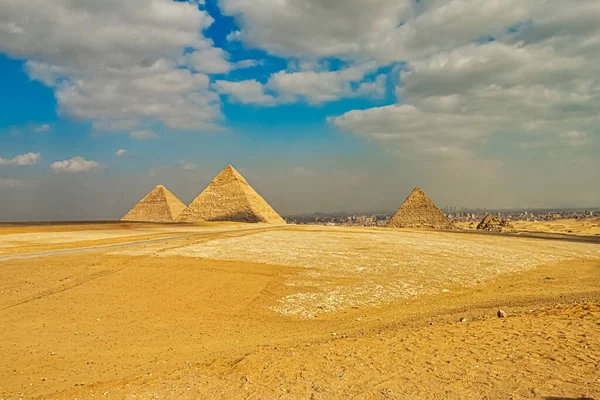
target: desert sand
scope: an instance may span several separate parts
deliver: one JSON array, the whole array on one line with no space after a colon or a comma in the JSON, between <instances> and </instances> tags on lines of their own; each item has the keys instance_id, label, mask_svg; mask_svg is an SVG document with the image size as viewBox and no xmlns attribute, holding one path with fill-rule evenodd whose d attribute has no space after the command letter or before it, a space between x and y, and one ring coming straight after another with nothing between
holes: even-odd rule
<instances>
[{"instance_id":1,"label":"desert sand","mask_svg":"<svg viewBox=\"0 0 600 400\"><path fill-rule=\"evenodd\" d=\"M435 231L254 225L236 224L173 225L121 224L0 228L0 310L0 399L81 399L102 398L125 399L347 399L414 398L491 399L600 397L600 244L511 236ZM95 244L117 244L121 246L26 259L10 258L19 254L91 247ZM506 319L495 316L499 306L507 313ZM162 240L127 245L145 238Z\"/></svg>"},{"instance_id":2,"label":"desert sand","mask_svg":"<svg viewBox=\"0 0 600 400\"><path fill-rule=\"evenodd\" d=\"M561 219L546 221L510 221L512 227L519 232L534 232L547 233L564 234L584 236L600 236L600 218L575 219ZM460 229L469 230L473 230L477 228L477 223L457 222L456 224Z\"/></svg>"}]
</instances>

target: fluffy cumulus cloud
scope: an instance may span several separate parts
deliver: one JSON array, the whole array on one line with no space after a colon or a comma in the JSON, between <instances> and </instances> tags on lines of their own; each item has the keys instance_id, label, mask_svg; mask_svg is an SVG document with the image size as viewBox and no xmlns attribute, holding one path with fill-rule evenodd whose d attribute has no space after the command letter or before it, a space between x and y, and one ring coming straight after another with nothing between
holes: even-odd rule
<instances>
[{"instance_id":1,"label":"fluffy cumulus cloud","mask_svg":"<svg viewBox=\"0 0 600 400\"><path fill-rule=\"evenodd\" d=\"M385 107L361 102L361 109L338 111L328 121L337 128L380 143L400 157L465 161L470 171L487 159L491 177L512 160L529 160L532 153L547 155L546 160L567 153L571 165L595 165L593 150L599 151L600 101L600 2L594 0L563 1L559 0L302 0L218 0L221 13L234 18L237 28L227 36L230 51L245 50L237 55L217 47L203 32L215 21L196 1L146 0L117 1L65 0L0 0L0 51L26 61L27 74L53 88L61 111L67 115L93 121L95 128L128 131L133 139L150 139L157 136L146 127L161 128L159 122L176 129L214 129L223 122L220 101L267 107L299 102L315 106L350 98L385 99ZM258 60L248 59L248 54L258 54L269 63L273 56L283 57L288 67L275 71ZM243 73L231 74L234 69L247 68Z\"/></svg>"},{"instance_id":2,"label":"fluffy cumulus cloud","mask_svg":"<svg viewBox=\"0 0 600 400\"><path fill-rule=\"evenodd\" d=\"M57 0L50 2L42 0L23 1L17 0L2 0L0 18L0 51L13 57L27 60L26 69L30 76L53 88L62 114L95 121L97 127L114 128L126 126L135 128L143 120L154 119L176 129L211 129L221 117L220 104L217 94L209 90L207 73L222 72L229 68L225 52L214 47L212 42L201 34L214 20L204 11L198 10L198 4L168 0L94 1Z\"/></svg>"},{"instance_id":3,"label":"fluffy cumulus cloud","mask_svg":"<svg viewBox=\"0 0 600 400\"><path fill-rule=\"evenodd\" d=\"M524 1L486 2L486 6L474 7L475 1L432 2L400 27L420 26L421 37L415 33L413 46L393 44L389 53L407 63L395 71L397 104L378 108L351 111L330 120L339 128L388 143L394 143L406 153L420 152L424 154L463 157L474 154L496 135L517 149L551 148L554 153L562 148L566 151L588 144L597 144L600 113L600 26L593 21L600 12L600 3L586 0L571 4L552 0L543 3ZM448 25L440 23L461 8L475 23L464 25L457 22Z\"/></svg>"},{"instance_id":4,"label":"fluffy cumulus cloud","mask_svg":"<svg viewBox=\"0 0 600 400\"><path fill-rule=\"evenodd\" d=\"M264 86L259 82L255 80L247 80L234 82L230 81L219 80L215 82L214 86L217 91L228 96L231 102L246 104L254 104L266 106L275 105L276 101L272 95L266 94Z\"/></svg>"},{"instance_id":5,"label":"fluffy cumulus cloud","mask_svg":"<svg viewBox=\"0 0 600 400\"><path fill-rule=\"evenodd\" d=\"M15 157L9 159L0 157L0 166L12 165L15 166L30 166L38 163L42 158L40 153L35 153L32 152L20 155L13 156Z\"/></svg>"},{"instance_id":6,"label":"fluffy cumulus cloud","mask_svg":"<svg viewBox=\"0 0 600 400\"><path fill-rule=\"evenodd\" d=\"M282 1L258 0L251 2L244 0L221 0L222 11L237 18L241 29L230 36L230 40L240 41L247 45L264 48L274 53L287 56L324 57L338 56L359 59L371 58L386 62L412 59L452 48L463 43L480 39L485 36L502 32L506 27L528 20L531 6L535 4L535 0L518 1L514 0L433 0L420 2L412 0L380 0L372 3L359 0L326 0Z\"/></svg>"},{"instance_id":7,"label":"fluffy cumulus cloud","mask_svg":"<svg viewBox=\"0 0 600 400\"><path fill-rule=\"evenodd\" d=\"M123 149L120 149L115 152L115 156L119 158L123 158L127 156L128 154L127 150Z\"/></svg>"},{"instance_id":8,"label":"fluffy cumulus cloud","mask_svg":"<svg viewBox=\"0 0 600 400\"><path fill-rule=\"evenodd\" d=\"M77 156L67 160L61 161L57 161L51 164L50 168L54 174L66 173L76 173L87 172L92 171L97 169L99 165L96 161L87 160L82 157Z\"/></svg>"},{"instance_id":9,"label":"fluffy cumulus cloud","mask_svg":"<svg viewBox=\"0 0 600 400\"><path fill-rule=\"evenodd\" d=\"M600 103L600 27L596 20L600 12L600 3L594 0L584 0L568 4L559 0L435 0L418 2L413 0L382 0L374 3L357 0L256 1L222 0L220 4L223 12L234 17L241 29L229 35L229 40L298 60L298 68L274 73L263 87L254 82L243 82L222 90L240 102L249 103L253 98L265 105L302 100L315 104L353 96L377 97L385 94L385 75L366 82L364 78L370 68L393 65L391 80L396 82L397 103L391 106L353 111L330 120L339 128L382 141L393 142L408 152L418 151L424 154L462 157L475 152L494 134L501 134L518 148L531 148L541 141L548 147L580 147L597 141ZM340 58L353 66L345 68L320 68L324 59Z\"/></svg>"},{"instance_id":10,"label":"fluffy cumulus cloud","mask_svg":"<svg viewBox=\"0 0 600 400\"><path fill-rule=\"evenodd\" d=\"M272 106L300 102L316 105L339 100L344 98L359 97L382 98L385 93L386 76L381 74L369 79L364 77L377 69L377 65L373 62L352 66L333 71L323 68L321 64L303 63L301 67L291 62L292 68L273 73L264 85L256 80L232 81L219 80L215 82L214 87L219 93L227 95L232 102L244 104L253 104L261 106Z\"/></svg>"},{"instance_id":11,"label":"fluffy cumulus cloud","mask_svg":"<svg viewBox=\"0 0 600 400\"><path fill-rule=\"evenodd\" d=\"M333 71L313 71L315 70L293 72L283 71L278 72L272 75L267 84L267 86L277 92L283 102L293 102L302 99L306 101L310 104L317 104L337 100L342 98L351 97L361 94L369 94L366 85L372 85L372 83L360 83L366 74L376 69L376 63L372 62L364 64ZM377 91L377 84L374 84L373 92ZM383 83L380 78L379 87Z\"/></svg>"}]
</instances>

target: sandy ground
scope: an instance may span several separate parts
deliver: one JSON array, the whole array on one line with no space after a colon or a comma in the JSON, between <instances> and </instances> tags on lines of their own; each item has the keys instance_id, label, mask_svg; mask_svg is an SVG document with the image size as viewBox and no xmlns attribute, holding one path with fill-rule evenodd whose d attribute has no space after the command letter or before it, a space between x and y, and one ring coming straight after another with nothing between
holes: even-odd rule
<instances>
[{"instance_id":1,"label":"sandy ground","mask_svg":"<svg viewBox=\"0 0 600 400\"><path fill-rule=\"evenodd\" d=\"M600 236L600 218L596 217L581 220L569 219L561 219L550 221L531 222L519 221L514 223L515 228L519 230L533 232L541 232L564 233L579 235L591 235Z\"/></svg>"},{"instance_id":2,"label":"sandy ground","mask_svg":"<svg viewBox=\"0 0 600 400\"><path fill-rule=\"evenodd\" d=\"M215 232L237 228L244 229L243 224L233 223L220 223L186 224L177 225L173 224L161 224L127 223L116 222L114 223L65 225L35 226L0 226L0 255L22 254L63 249L113 244L166 237L180 236L189 234Z\"/></svg>"},{"instance_id":3,"label":"sandy ground","mask_svg":"<svg viewBox=\"0 0 600 400\"><path fill-rule=\"evenodd\" d=\"M0 399L88 399L95 398L140 399L160 398L319 399L439 398L476 399L600 397L600 246L596 244L495 236L416 231L289 227L267 232L231 232L129 248L0 263ZM509 314L505 320L495 317L499 305ZM36 246L53 248L62 244L45 242Z\"/></svg>"},{"instance_id":4,"label":"sandy ground","mask_svg":"<svg viewBox=\"0 0 600 400\"><path fill-rule=\"evenodd\" d=\"M515 221L511 223L516 230L522 232L535 232L554 233L587 236L600 236L600 217L594 217L580 220L570 219L560 219L549 221L539 221L535 222L529 221ZM477 223L459 222L457 224L461 229L472 230L476 229Z\"/></svg>"}]
</instances>

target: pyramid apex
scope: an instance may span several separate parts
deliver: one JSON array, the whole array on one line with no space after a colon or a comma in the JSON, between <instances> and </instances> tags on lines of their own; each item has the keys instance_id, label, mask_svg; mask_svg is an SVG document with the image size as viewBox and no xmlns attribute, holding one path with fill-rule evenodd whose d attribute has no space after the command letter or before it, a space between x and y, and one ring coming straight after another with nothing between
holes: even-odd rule
<instances>
[{"instance_id":1,"label":"pyramid apex","mask_svg":"<svg viewBox=\"0 0 600 400\"><path fill-rule=\"evenodd\" d=\"M425 193L420 187L416 186L410 193L408 197L408 198L417 197L428 197Z\"/></svg>"},{"instance_id":2,"label":"pyramid apex","mask_svg":"<svg viewBox=\"0 0 600 400\"><path fill-rule=\"evenodd\" d=\"M227 171L228 172L232 172L241 176L237 170L232 164L228 164L223 170L223 172Z\"/></svg>"},{"instance_id":3,"label":"pyramid apex","mask_svg":"<svg viewBox=\"0 0 600 400\"><path fill-rule=\"evenodd\" d=\"M228 164L214 179L211 183L215 184L223 182L229 182L233 180L237 180L247 184L247 182L243 176L234 168L232 164Z\"/></svg>"}]
</instances>

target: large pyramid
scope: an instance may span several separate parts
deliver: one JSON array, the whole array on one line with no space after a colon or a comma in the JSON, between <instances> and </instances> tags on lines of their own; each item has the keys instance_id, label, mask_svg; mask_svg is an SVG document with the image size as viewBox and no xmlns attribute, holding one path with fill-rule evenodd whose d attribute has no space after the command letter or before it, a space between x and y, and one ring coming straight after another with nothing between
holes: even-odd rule
<instances>
[{"instance_id":1,"label":"large pyramid","mask_svg":"<svg viewBox=\"0 0 600 400\"><path fill-rule=\"evenodd\" d=\"M410 194L391 219L387 226L394 228L418 228L441 229L453 229L454 227L452 223L429 198L420 188L416 187Z\"/></svg>"},{"instance_id":2,"label":"large pyramid","mask_svg":"<svg viewBox=\"0 0 600 400\"><path fill-rule=\"evenodd\" d=\"M186 207L178 198L162 185L158 185L128 212L121 220L126 221L164 222L175 222L176 219Z\"/></svg>"},{"instance_id":3,"label":"large pyramid","mask_svg":"<svg viewBox=\"0 0 600 400\"><path fill-rule=\"evenodd\" d=\"M228 165L210 184L181 214L178 219L179 222L216 221L259 222L278 224L286 223L281 217L247 182L232 166Z\"/></svg>"}]
</instances>

